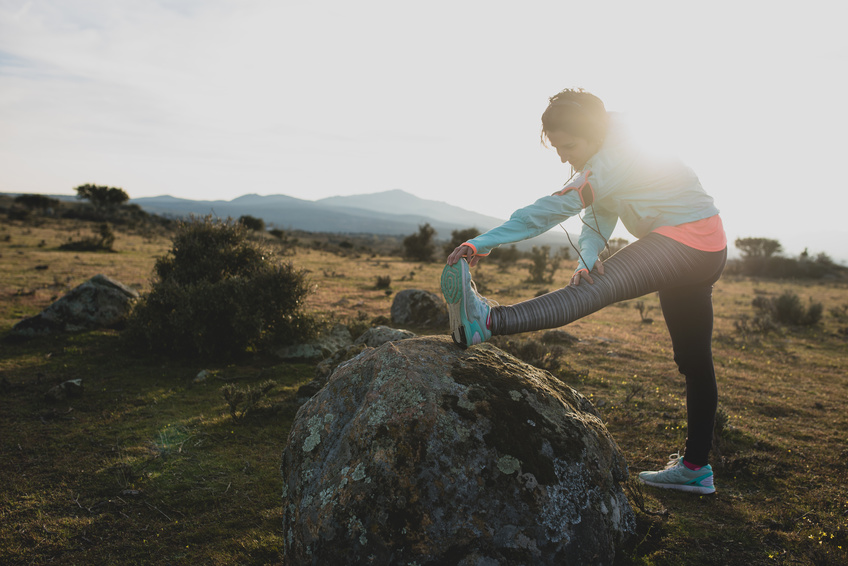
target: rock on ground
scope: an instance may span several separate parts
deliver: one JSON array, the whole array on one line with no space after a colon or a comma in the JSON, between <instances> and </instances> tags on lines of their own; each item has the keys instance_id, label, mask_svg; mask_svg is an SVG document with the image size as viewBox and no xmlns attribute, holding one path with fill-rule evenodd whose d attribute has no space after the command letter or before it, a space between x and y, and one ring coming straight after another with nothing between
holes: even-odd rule
<instances>
[{"instance_id":1,"label":"rock on ground","mask_svg":"<svg viewBox=\"0 0 848 566\"><path fill-rule=\"evenodd\" d=\"M23 320L14 326L10 332L10 337L25 339L62 332L72 332L119 326L124 323L139 295L136 291L104 275L99 274L73 289L38 315Z\"/></svg>"},{"instance_id":2,"label":"rock on ground","mask_svg":"<svg viewBox=\"0 0 848 566\"><path fill-rule=\"evenodd\" d=\"M414 289L407 289L397 293L390 309L391 320L393 324L400 326L408 326L422 328L434 328L447 329L449 325L448 311L444 299L438 295L424 290Z\"/></svg>"},{"instance_id":3,"label":"rock on ground","mask_svg":"<svg viewBox=\"0 0 848 566\"><path fill-rule=\"evenodd\" d=\"M406 339L416 335L408 330L394 329L384 325L369 328L349 346L336 352L331 356L323 360L316 365L316 374L315 379L300 387L296 394L297 402L303 403L325 386L329 377L337 366L371 348L379 346L387 342Z\"/></svg>"},{"instance_id":4,"label":"rock on ground","mask_svg":"<svg viewBox=\"0 0 848 566\"><path fill-rule=\"evenodd\" d=\"M634 529L634 515L619 484L627 479L626 462L588 400L546 372L523 363L489 344L461 350L447 337L420 337L389 343L366 352L334 371L327 385L298 411L283 455L285 564L528 564L610 564L617 544Z\"/></svg>"},{"instance_id":5,"label":"rock on ground","mask_svg":"<svg viewBox=\"0 0 848 566\"><path fill-rule=\"evenodd\" d=\"M312 361L325 359L352 345L353 339L347 326L342 324L336 324L327 335L321 337L316 342L292 345L280 348L275 352L278 357L286 361L299 360L312 360Z\"/></svg>"}]
</instances>

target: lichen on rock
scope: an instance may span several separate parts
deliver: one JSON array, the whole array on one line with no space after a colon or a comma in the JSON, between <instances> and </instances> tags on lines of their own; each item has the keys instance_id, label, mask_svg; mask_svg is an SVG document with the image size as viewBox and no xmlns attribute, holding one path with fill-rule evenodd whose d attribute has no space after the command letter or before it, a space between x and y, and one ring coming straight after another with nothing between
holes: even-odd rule
<instances>
[{"instance_id":1,"label":"lichen on rock","mask_svg":"<svg viewBox=\"0 0 848 566\"><path fill-rule=\"evenodd\" d=\"M285 559L287 564L443 564L523 563L527 564L612 563L616 546L634 529L634 515L619 485L628 477L624 459L589 401L548 373L521 362L489 344L461 351L446 337L420 337L387 344L363 353L334 372L324 388L299 409L283 455Z\"/></svg>"}]
</instances>

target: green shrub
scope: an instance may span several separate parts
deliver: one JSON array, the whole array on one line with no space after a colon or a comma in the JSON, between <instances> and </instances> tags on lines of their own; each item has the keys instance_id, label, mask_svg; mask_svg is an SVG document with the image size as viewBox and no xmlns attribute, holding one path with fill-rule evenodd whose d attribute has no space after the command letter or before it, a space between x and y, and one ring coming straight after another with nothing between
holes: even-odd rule
<instances>
[{"instance_id":1,"label":"green shrub","mask_svg":"<svg viewBox=\"0 0 848 566\"><path fill-rule=\"evenodd\" d=\"M242 224L250 230L261 232L265 230L265 223L263 219L251 216L252 215L242 215L238 220L239 223Z\"/></svg>"},{"instance_id":2,"label":"green shrub","mask_svg":"<svg viewBox=\"0 0 848 566\"><path fill-rule=\"evenodd\" d=\"M289 263L278 263L259 241L249 238L249 228L230 219L223 221L205 217L180 224L168 255L158 259L154 268L154 282L150 292L141 298L128 323L126 335L130 342L147 351L174 356L201 356L223 359L236 357L248 351L295 343L313 337L316 326L315 321L301 311L308 289L304 274Z\"/></svg>"},{"instance_id":3,"label":"green shrub","mask_svg":"<svg viewBox=\"0 0 848 566\"><path fill-rule=\"evenodd\" d=\"M550 250L550 246L544 246L538 247L534 246L531 251L531 264L528 269L530 274L529 282L534 283L549 283L553 282L554 275L560 266L561 260L559 256L551 257Z\"/></svg>"},{"instance_id":4,"label":"green shrub","mask_svg":"<svg viewBox=\"0 0 848 566\"><path fill-rule=\"evenodd\" d=\"M502 271L506 272L512 267L521 259L522 255L521 253L514 244L507 246L502 246L492 250L489 259L494 261Z\"/></svg>"},{"instance_id":5,"label":"green shrub","mask_svg":"<svg viewBox=\"0 0 848 566\"><path fill-rule=\"evenodd\" d=\"M435 251L435 244L432 242L435 235L435 230L428 222L423 225L419 225L419 233L408 235L403 241L404 250L403 254L404 258L414 261L427 262L432 262Z\"/></svg>"},{"instance_id":6,"label":"green shrub","mask_svg":"<svg viewBox=\"0 0 848 566\"><path fill-rule=\"evenodd\" d=\"M480 231L474 227L465 229L452 231L450 240L443 246L444 255L447 256L453 252L455 248L472 239L479 235Z\"/></svg>"},{"instance_id":7,"label":"green shrub","mask_svg":"<svg viewBox=\"0 0 848 566\"><path fill-rule=\"evenodd\" d=\"M37 194L25 194L17 196L13 201L31 210L39 210L43 212L59 206L59 200L45 195Z\"/></svg>"},{"instance_id":8,"label":"green shrub","mask_svg":"<svg viewBox=\"0 0 848 566\"><path fill-rule=\"evenodd\" d=\"M798 326L804 326L817 324L822 320L823 308L823 303L810 301L809 305L805 307L800 298L795 292L789 290L775 298L759 296L752 301L752 305L763 315L769 315L776 323Z\"/></svg>"},{"instance_id":9,"label":"green shrub","mask_svg":"<svg viewBox=\"0 0 848 566\"><path fill-rule=\"evenodd\" d=\"M224 385L221 389L222 394L229 407L231 417L235 423L242 422L248 413L257 407L261 400L276 386L276 382L272 380L268 380L253 387L240 387L232 383Z\"/></svg>"},{"instance_id":10,"label":"green shrub","mask_svg":"<svg viewBox=\"0 0 848 566\"><path fill-rule=\"evenodd\" d=\"M68 251L113 251L113 247L115 239L115 234L110 224L105 222L99 224L93 231L93 236L82 238L79 240L71 240L59 246L59 250Z\"/></svg>"}]
</instances>

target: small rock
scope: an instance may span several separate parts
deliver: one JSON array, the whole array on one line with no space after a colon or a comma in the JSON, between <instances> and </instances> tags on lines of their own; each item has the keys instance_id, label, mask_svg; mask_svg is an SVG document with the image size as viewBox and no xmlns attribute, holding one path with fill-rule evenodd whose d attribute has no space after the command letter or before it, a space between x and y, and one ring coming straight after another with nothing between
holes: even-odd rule
<instances>
[{"instance_id":1,"label":"small rock","mask_svg":"<svg viewBox=\"0 0 848 566\"><path fill-rule=\"evenodd\" d=\"M28 339L63 332L73 332L104 328L116 328L125 322L134 302L139 296L136 291L102 274L94 277L70 291L39 314L21 321L13 327L8 336L12 339Z\"/></svg>"},{"instance_id":2,"label":"small rock","mask_svg":"<svg viewBox=\"0 0 848 566\"><path fill-rule=\"evenodd\" d=\"M70 397L78 397L82 395L84 391L84 387L81 379L71 379L53 387L45 393L45 399L52 401L60 401Z\"/></svg>"},{"instance_id":3,"label":"small rock","mask_svg":"<svg viewBox=\"0 0 848 566\"><path fill-rule=\"evenodd\" d=\"M401 326L408 326L424 328L447 328L449 321L447 307L442 297L427 291L416 289L408 289L398 293L394 299L390 311L392 323Z\"/></svg>"},{"instance_id":4,"label":"small rock","mask_svg":"<svg viewBox=\"0 0 848 566\"><path fill-rule=\"evenodd\" d=\"M305 360L322 360L349 346L353 343L353 339L347 326L342 324L336 324L333 328L327 335L322 336L317 342L288 346L278 349L275 353L278 357L286 361Z\"/></svg>"},{"instance_id":5,"label":"small rock","mask_svg":"<svg viewBox=\"0 0 848 566\"><path fill-rule=\"evenodd\" d=\"M581 341L579 338L562 330L554 329L556 330L551 330L544 333L541 339L542 343L550 345L570 345Z\"/></svg>"}]
</instances>

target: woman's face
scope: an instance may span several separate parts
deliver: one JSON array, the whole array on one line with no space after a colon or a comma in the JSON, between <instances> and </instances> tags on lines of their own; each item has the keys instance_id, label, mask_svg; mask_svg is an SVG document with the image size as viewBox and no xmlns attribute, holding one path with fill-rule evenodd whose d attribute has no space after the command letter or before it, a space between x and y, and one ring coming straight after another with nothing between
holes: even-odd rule
<instances>
[{"instance_id":1,"label":"woman's face","mask_svg":"<svg viewBox=\"0 0 848 566\"><path fill-rule=\"evenodd\" d=\"M562 163L568 163L576 170L582 170L588 160L597 152L600 147L600 143L591 141L585 138L575 136L563 131L553 131L546 134L550 143L555 149L560 158Z\"/></svg>"}]
</instances>

